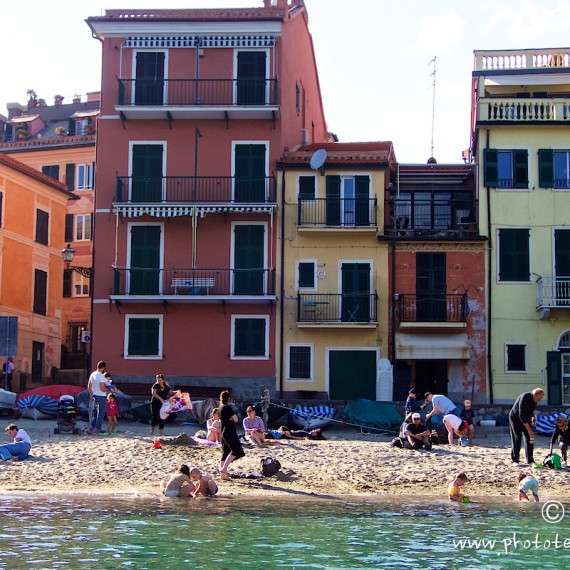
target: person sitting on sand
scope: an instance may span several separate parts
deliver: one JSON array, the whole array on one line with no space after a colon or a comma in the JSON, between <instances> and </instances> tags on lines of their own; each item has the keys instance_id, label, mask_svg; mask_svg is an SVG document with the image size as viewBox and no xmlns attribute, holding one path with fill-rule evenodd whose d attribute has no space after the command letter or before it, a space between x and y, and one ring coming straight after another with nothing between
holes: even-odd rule
<instances>
[{"instance_id":1,"label":"person sitting on sand","mask_svg":"<svg viewBox=\"0 0 570 570\"><path fill-rule=\"evenodd\" d=\"M190 477L190 468L185 464L181 464L176 472L170 478L167 482L163 480L161 483L161 487L163 494L167 497L187 497L191 496L194 490L193 480Z\"/></svg>"},{"instance_id":2,"label":"person sitting on sand","mask_svg":"<svg viewBox=\"0 0 570 570\"><path fill-rule=\"evenodd\" d=\"M7 462L8 460L15 461L23 460L27 458L31 449L31 440L25 430L18 428L16 424L10 424L5 428L5 432L9 437L13 438L13 443L0 446L0 457Z\"/></svg>"},{"instance_id":3,"label":"person sitting on sand","mask_svg":"<svg viewBox=\"0 0 570 570\"><path fill-rule=\"evenodd\" d=\"M429 451L433 445L430 442L430 432L423 423L420 413L415 412L411 416L411 422L408 423L404 429L405 442L407 442L412 449L417 450L424 448Z\"/></svg>"},{"instance_id":4,"label":"person sitting on sand","mask_svg":"<svg viewBox=\"0 0 570 570\"><path fill-rule=\"evenodd\" d=\"M254 406L248 406L246 411L247 415L243 420L243 426L245 433L245 439L254 445L259 445L265 443L265 429L263 421L260 417L256 416L256 412Z\"/></svg>"},{"instance_id":5,"label":"person sitting on sand","mask_svg":"<svg viewBox=\"0 0 570 570\"><path fill-rule=\"evenodd\" d=\"M467 475L463 472L458 472L448 488L448 492L449 500L455 502L468 502L468 498L460 492L460 487L467 483L468 479ZM467 499L467 501L464 500Z\"/></svg>"},{"instance_id":6,"label":"person sitting on sand","mask_svg":"<svg viewBox=\"0 0 570 570\"><path fill-rule=\"evenodd\" d=\"M307 439L318 440L322 440L326 439L322 436L322 430L319 428L312 430L308 431L302 430L291 430L286 426L280 426L277 431L283 439L302 440Z\"/></svg>"},{"instance_id":7,"label":"person sitting on sand","mask_svg":"<svg viewBox=\"0 0 570 570\"><path fill-rule=\"evenodd\" d=\"M192 493L192 496L195 497L200 494L207 497L214 497L218 492L218 487L215 481L211 477L201 474L200 470L194 467L189 473L194 485Z\"/></svg>"},{"instance_id":8,"label":"person sitting on sand","mask_svg":"<svg viewBox=\"0 0 570 570\"><path fill-rule=\"evenodd\" d=\"M448 441L449 445L453 445L454 436L457 436L459 445L461 439L465 434L463 425L463 421L457 416L453 414L446 414L443 418L443 422L448 432Z\"/></svg>"},{"instance_id":9,"label":"person sitting on sand","mask_svg":"<svg viewBox=\"0 0 570 570\"><path fill-rule=\"evenodd\" d=\"M211 413L211 417L207 421L207 433L206 440L217 443L221 443L221 422L219 418L219 408L214 408Z\"/></svg>"},{"instance_id":10,"label":"person sitting on sand","mask_svg":"<svg viewBox=\"0 0 570 570\"><path fill-rule=\"evenodd\" d=\"M539 483L537 479L531 475L524 473L520 473L517 478L518 488L518 500L520 501L525 500L529 501L528 492L532 493L536 502L539 502L539 498L538 493Z\"/></svg>"}]
</instances>

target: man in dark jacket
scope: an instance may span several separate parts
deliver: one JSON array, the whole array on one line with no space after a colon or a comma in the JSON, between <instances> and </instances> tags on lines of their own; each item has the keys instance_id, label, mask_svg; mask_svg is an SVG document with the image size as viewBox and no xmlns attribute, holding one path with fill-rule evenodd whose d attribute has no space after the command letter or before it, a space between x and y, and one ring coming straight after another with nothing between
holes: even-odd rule
<instances>
[{"instance_id":1,"label":"man in dark jacket","mask_svg":"<svg viewBox=\"0 0 570 570\"><path fill-rule=\"evenodd\" d=\"M531 426L535 423L534 412L537 405L544 397L544 391L539 388L535 388L532 392L522 393L516 400L509 414L509 425L512 444L511 453L511 459L514 464L519 464L520 456L520 450L523 436L525 440L525 451L527 462L530 464L534 462L533 456L534 446L534 433Z\"/></svg>"}]
</instances>

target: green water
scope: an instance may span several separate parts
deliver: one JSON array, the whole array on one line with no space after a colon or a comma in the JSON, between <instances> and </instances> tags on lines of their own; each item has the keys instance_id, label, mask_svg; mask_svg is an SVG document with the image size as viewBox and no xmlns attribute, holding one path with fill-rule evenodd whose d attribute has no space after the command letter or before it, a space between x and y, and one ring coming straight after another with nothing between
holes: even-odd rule
<instances>
[{"instance_id":1,"label":"green water","mask_svg":"<svg viewBox=\"0 0 570 570\"><path fill-rule=\"evenodd\" d=\"M31 501L28 497L0 496L0 569L35 568L167 569L300 568L329 569L372 568L443 569L570 568L570 528L567 514L558 523L546 523L541 513L542 504L524 503L454 505L446 502L428 503L411 499L360 501L333 498L276 500L262 497L248 499L225 497L215 499L187 500L158 498L103 500L97 497L86 499L43 498ZM457 541L466 539L496 541L462 547Z\"/></svg>"}]
</instances>

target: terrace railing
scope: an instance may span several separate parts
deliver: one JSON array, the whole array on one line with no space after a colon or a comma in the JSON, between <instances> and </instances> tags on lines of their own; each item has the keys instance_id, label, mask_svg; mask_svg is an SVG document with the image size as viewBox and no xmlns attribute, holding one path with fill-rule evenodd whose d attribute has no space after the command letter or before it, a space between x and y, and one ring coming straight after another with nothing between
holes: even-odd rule
<instances>
[{"instance_id":1,"label":"terrace railing","mask_svg":"<svg viewBox=\"0 0 570 570\"><path fill-rule=\"evenodd\" d=\"M537 281L537 309L548 308L563 308L570 309L570 277L558 277L550 276L548 277L540 277Z\"/></svg>"},{"instance_id":2,"label":"terrace railing","mask_svg":"<svg viewBox=\"0 0 570 570\"><path fill-rule=\"evenodd\" d=\"M316 294L298 294L297 301L297 323L323 323L371 324L378 322L377 309L378 296L376 292L372 293L364 293Z\"/></svg>"},{"instance_id":3,"label":"terrace railing","mask_svg":"<svg viewBox=\"0 0 570 570\"><path fill-rule=\"evenodd\" d=\"M399 294L399 314L401 322L429 322L433 323L444 322L448 322L465 323L469 312L468 303L468 299L466 294L457 294L433 297L404 294Z\"/></svg>"},{"instance_id":4,"label":"terrace railing","mask_svg":"<svg viewBox=\"0 0 570 570\"><path fill-rule=\"evenodd\" d=\"M299 199L298 208L298 227L377 227L377 198L355 198L335 198Z\"/></svg>"}]
</instances>

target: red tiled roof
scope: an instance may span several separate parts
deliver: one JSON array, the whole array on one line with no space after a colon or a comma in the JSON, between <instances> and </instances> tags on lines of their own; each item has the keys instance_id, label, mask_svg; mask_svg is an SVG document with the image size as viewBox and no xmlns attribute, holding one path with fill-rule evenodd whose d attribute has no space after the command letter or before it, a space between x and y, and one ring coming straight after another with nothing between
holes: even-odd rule
<instances>
[{"instance_id":1,"label":"red tiled roof","mask_svg":"<svg viewBox=\"0 0 570 570\"><path fill-rule=\"evenodd\" d=\"M15 159L0 152L0 164L17 171L49 186L68 195L69 198L78 199L76 195L68 191L66 186L62 183L49 176L42 173L27 165L26 165Z\"/></svg>"},{"instance_id":2,"label":"red tiled roof","mask_svg":"<svg viewBox=\"0 0 570 570\"><path fill-rule=\"evenodd\" d=\"M388 141L382 141L378 142L327 143L319 144L314 144L302 146L294 151L285 151L279 161L284 164L308 164L314 152L320 149L326 150L327 154L326 160L328 164L389 164L395 162L394 152L392 142Z\"/></svg>"}]
</instances>

